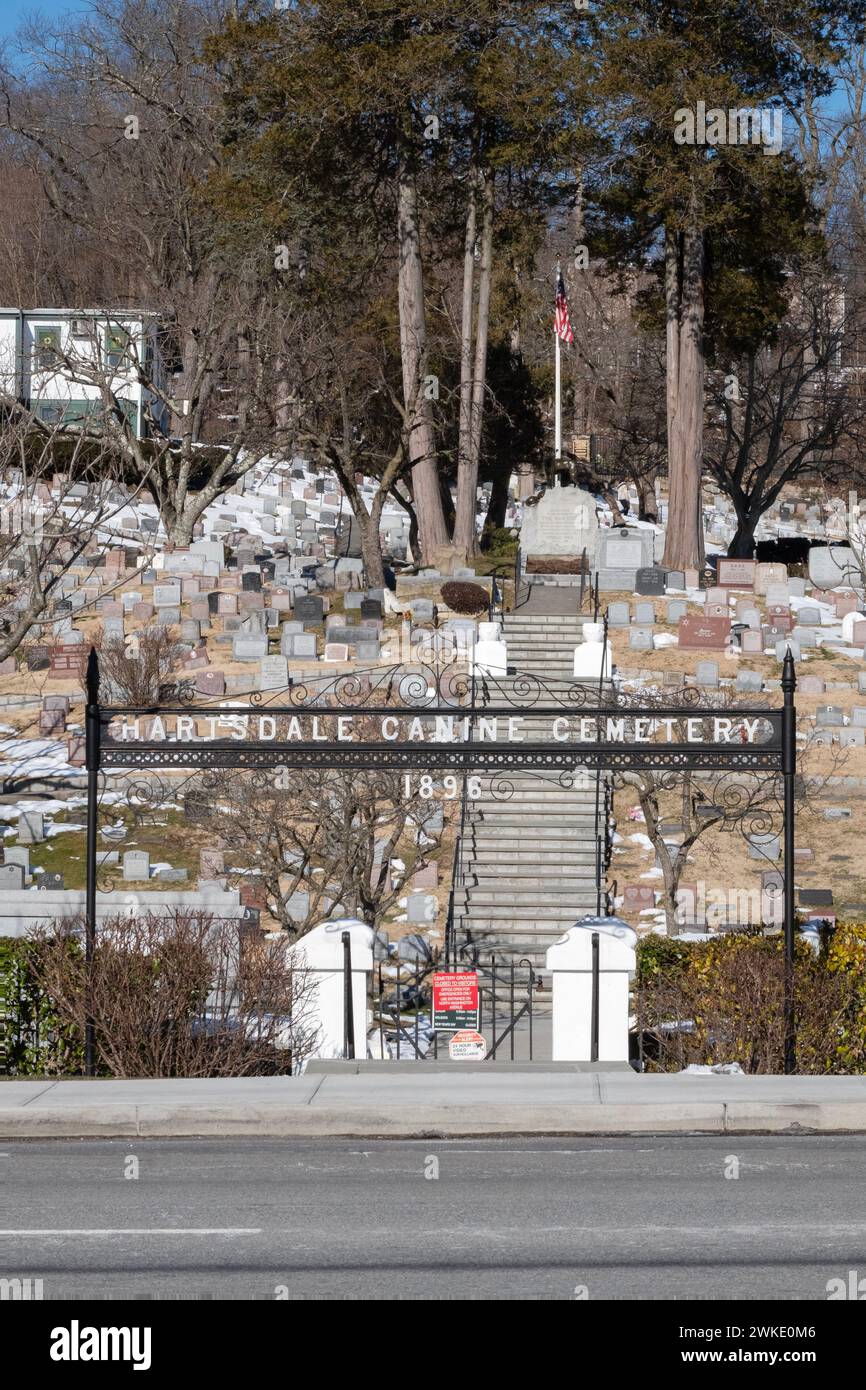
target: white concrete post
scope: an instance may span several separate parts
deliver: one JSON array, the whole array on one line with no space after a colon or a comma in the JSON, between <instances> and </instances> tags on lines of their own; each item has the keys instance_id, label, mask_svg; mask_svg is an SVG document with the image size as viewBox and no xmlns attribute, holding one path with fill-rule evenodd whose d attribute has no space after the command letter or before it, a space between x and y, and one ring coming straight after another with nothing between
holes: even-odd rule
<instances>
[{"instance_id":1,"label":"white concrete post","mask_svg":"<svg viewBox=\"0 0 866 1390\"><path fill-rule=\"evenodd\" d=\"M304 1006L304 1031L319 1033L317 1046L310 1056L326 1059L340 1059L344 1053L344 950L341 934L348 931L351 942L351 966L355 1059L365 1059L367 1051L369 975L373 967L373 929L357 919L337 919L315 927L290 948L289 953L309 974L309 991Z\"/></svg>"},{"instance_id":2,"label":"white concrete post","mask_svg":"<svg viewBox=\"0 0 866 1390\"><path fill-rule=\"evenodd\" d=\"M553 977L553 1061L590 1061L592 1056L592 936L595 929L599 936L598 1061L628 1061L629 979L636 967L633 933L618 935L589 924L572 927L546 952L546 964Z\"/></svg>"}]
</instances>

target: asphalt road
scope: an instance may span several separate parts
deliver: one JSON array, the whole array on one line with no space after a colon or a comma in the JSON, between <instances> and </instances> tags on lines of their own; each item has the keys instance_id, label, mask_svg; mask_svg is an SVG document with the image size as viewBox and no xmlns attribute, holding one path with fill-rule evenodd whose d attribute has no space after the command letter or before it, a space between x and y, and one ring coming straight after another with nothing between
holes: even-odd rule
<instances>
[{"instance_id":1,"label":"asphalt road","mask_svg":"<svg viewBox=\"0 0 866 1390\"><path fill-rule=\"evenodd\" d=\"M745 1299L826 1300L828 1280L866 1274L866 1137L724 1138L438 1141L406 1142L227 1140L5 1142L0 1149L0 1276L42 1278L45 1298L367 1299Z\"/></svg>"}]
</instances>

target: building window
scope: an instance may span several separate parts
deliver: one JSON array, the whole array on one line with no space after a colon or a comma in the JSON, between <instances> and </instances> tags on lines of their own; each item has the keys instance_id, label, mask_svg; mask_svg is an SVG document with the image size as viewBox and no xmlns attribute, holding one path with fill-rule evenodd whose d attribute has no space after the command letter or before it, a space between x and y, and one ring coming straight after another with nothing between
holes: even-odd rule
<instances>
[{"instance_id":1,"label":"building window","mask_svg":"<svg viewBox=\"0 0 866 1390\"><path fill-rule=\"evenodd\" d=\"M35 329L36 351L36 361L39 368L49 369L57 365L60 359L60 331L59 327L40 326Z\"/></svg>"},{"instance_id":2,"label":"building window","mask_svg":"<svg viewBox=\"0 0 866 1390\"><path fill-rule=\"evenodd\" d=\"M129 334L126 330L118 328L111 328L106 331L105 338L105 359L108 366L115 369L127 366L131 360L131 339Z\"/></svg>"}]
</instances>

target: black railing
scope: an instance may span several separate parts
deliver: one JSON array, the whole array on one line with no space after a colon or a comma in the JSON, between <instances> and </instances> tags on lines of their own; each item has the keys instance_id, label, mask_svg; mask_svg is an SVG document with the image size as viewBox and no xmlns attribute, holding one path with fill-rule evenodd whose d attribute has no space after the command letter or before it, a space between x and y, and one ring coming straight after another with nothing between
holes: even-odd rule
<instances>
[{"instance_id":1,"label":"black railing","mask_svg":"<svg viewBox=\"0 0 866 1390\"><path fill-rule=\"evenodd\" d=\"M460 818L454 849L452 865L452 875L445 931L445 960L450 969L457 955L456 940L455 905L457 892L462 891L464 884L463 851L466 823L468 774L464 774L462 782Z\"/></svg>"}]
</instances>

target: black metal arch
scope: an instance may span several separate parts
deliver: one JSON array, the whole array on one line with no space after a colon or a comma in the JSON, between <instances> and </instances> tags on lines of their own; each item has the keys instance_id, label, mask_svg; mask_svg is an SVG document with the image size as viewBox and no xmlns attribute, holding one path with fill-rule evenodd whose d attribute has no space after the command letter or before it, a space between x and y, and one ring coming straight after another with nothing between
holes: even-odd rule
<instances>
[{"instance_id":1,"label":"black metal arch","mask_svg":"<svg viewBox=\"0 0 866 1390\"><path fill-rule=\"evenodd\" d=\"M706 707L696 686L681 691L681 704L652 708L638 703L640 698L573 681L556 681L533 673L509 672L510 685L492 676L477 676L461 667L399 666L306 680L273 695L289 702L270 705L261 694L251 694L249 704L195 704L195 693L185 682L162 688L159 695L167 701L151 707L100 706L99 658L92 648L87 666L86 761L88 780L86 931L86 959L92 960L96 927L98 786L107 770L338 769L375 771L420 768L501 773L532 771L568 774L576 769L626 771L778 773L783 780L785 985L785 1070L795 1071L793 976L794 948L794 789L796 770L796 681L793 658L789 650L783 665L782 708ZM112 736L113 721L142 718L251 719L265 715L277 721L309 716L409 719L463 718L471 723L498 718L562 719L569 714L596 721L597 736L585 741L543 740L534 735L525 741L409 742L367 736L355 743L321 735L317 740L255 739L123 740ZM602 721L617 714L632 732L636 721L676 722L725 716L760 722L764 736L760 742L646 742L633 737L610 741L601 737ZM92 1074L94 1056L92 1024L87 1023L86 1068Z\"/></svg>"}]
</instances>

